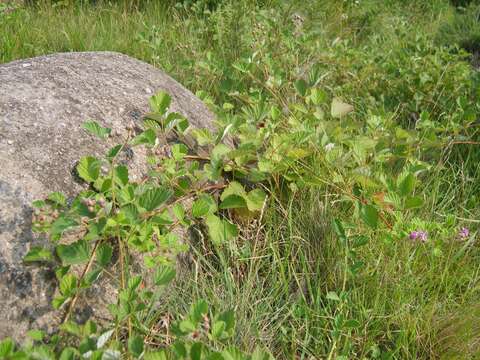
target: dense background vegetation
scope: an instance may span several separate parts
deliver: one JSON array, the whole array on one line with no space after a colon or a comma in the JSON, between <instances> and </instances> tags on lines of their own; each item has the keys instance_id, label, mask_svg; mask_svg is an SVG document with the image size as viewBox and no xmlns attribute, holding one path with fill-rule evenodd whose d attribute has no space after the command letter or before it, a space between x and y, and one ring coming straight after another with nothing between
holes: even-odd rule
<instances>
[{"instance_id":1,"label":"dense background vegetation","mask_svg":"<svg viewBox=\"0 0 480 360\"><path fill-rule=\"evenodd\" d=\"M256 138L259 162L271 177L264 185L270 200L260 219L240 225L240 234L220 249L203 242L190 249L191 267L178 278L149 322L154 323L168 314L175 318L199 299L205 299L214 309L234 309L237 319L235 336L229 342L248 352L260 344L278 358L413 359L470 359L480 357L479 295L480 253L477 237L479 218L480 158L478 132L478 60L480 45L480 7L473 2L368 0L348 1L303 1L249 0L201 1L71 2L40 3L26 7L0 4L0 63L55 52L111 50L124 53L158 66L200 96L217 111L220 126L237 122L241 142ZM298 150L284 163L268 150L270 144ZM419 232L428 234L425 242Z\"/></svg>"}]
</instances>

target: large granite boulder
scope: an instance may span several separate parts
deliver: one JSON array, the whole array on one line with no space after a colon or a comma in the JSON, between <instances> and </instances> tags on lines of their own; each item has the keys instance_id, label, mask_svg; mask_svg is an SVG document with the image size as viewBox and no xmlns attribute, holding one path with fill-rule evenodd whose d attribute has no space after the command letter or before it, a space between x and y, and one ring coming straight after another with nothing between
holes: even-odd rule
<instances>
[{"instance_id":1,"label":"large granite boulder","mask_svg":"<svg viewBox=\"0 0 480 360\"><path fill-rule=\"evenodd\" d=\"M199 99L169 76L149 65L121 54L109 52L56 54L0 65L0 305L0 339L10 335L19 341L29 328L47 328L58 321L58 312L53 311L50 304L56 286L49 271L22 264L22 258L32 245L42 241L31 232L31 201L43 198L53 191L60 191L73 196L82 186L74 181L72 170L81 157L90 154L104 154L107 149L120 141L113 136L105 142L97 141L81 127L84 121L92 118L120 135L132 121L139 121L148 108L148 98L159 90L166 90L172 97L171 110L181 113L188 118L192 125L201 128L213 128L213 116ZM140 150L135 150L129 165L132 174L139 176L144 157ZM99 301L94 300L90 312L94 314Z\"/></svg>"}]
</instances>

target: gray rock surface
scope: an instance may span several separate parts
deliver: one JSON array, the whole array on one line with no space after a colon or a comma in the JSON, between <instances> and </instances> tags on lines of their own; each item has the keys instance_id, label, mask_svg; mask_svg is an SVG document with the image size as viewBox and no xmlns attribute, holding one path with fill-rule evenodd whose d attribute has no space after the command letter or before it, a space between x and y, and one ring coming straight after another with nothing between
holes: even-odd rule
<instances>
[{"instance_id":1,"label":"gray rock surface","mask_svg":"<svg viewBox=\"0 0 480 360\"><path fill-rule=\"evenodd\" d=\"M65 53L12 62L0 66L0 287L0 339L8 335L20 341L29 328L47 328L58 320L59 314L51 309L50 302L55 290L55 284L49 271L22 264L22 258L32 245L43 241L31 232L31 201L43 198L53 191L60 191L72 196L82 187L73 180L72 171L80 157L90 154L104 154L107 149L119 141L114 137L105 142L97 141L81 127L84 121L93 119L121 134L131 121L139 121L144 113L148 111L148 98L159 90L166 90L173 98L170 110L182 113L193 126L213 128L213 116L200 100L174 80L154 67L121 54L108 52L91 53ZM129 166L133 175L140 176L143 155L140 150L135 150ZM86 314L95 313L98 300L82 309Z\"/></svg>"}]
</instances>

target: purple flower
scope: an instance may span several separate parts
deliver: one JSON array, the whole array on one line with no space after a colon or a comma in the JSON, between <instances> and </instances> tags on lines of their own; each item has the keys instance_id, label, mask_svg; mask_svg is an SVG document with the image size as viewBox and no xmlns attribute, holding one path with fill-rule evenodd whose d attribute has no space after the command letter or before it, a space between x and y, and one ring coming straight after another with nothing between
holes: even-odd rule
<instances>
[{"instance_id":1,"label":"purple flower","mask_svg":"<svg viewBox=\"0 0 480 360\"><path fill-rule=\"evenodd\" d=\"M414 240L418 240L422 242L426 242L428 237L427 232L420 230L416 231L412 231L409 235L409 239Z\"/></svg>"},{"instance_id":2,"label":"purple flower","mask_svg":"<svg viewBox=\"0 0 480 360\"><path fill-rule=\"evenodd\" d=\"M412 231L409 236L409 239L414 240L416 240L418 237L419 236L417 231Z\"/></svg>"},{"instance_id":3,"label":"purple flower","mask_svg":"<svg viewBox=\"0 0 480 360\"><path fill-rule=\"evenodd\" d=\"M427 233L423 231L419 231L419 240L423 242L426 242L427 240Z\"/></svg>"},{"instance_id":4,"label":"purple flower","mask_svg":"<svg viewBox=\"0 0 480 360\"><path fill-rule=\"evenodd\" d=\"M469 237L470 232L468 228L464 227L462 227L459 232L458 234L461 239L465 239Z\"/></svg>"}]
</instances>

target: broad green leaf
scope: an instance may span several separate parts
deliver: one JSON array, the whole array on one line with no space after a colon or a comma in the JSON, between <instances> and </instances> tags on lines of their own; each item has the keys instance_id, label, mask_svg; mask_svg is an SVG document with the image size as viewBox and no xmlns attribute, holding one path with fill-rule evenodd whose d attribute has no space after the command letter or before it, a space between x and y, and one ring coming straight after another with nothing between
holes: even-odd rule
<instances>
[{"instance_id":1,"label":"broad green leaf","mask_svg":"<svg viewBox=\"0 0 480 360\"><path fill-rule=\"evenodd\" d=\"M98 280L101 274L102 270L101 268L96 268L86 273L83 280L82 285L89 287L95 282Z\"/></svg>"},{"instance_id":2,"label":"broad green leaf","mask_svg":"<svg viewBox=\"0 0 480 360\"><path fill-rule=\"evenodd\" d=\"M52 304L53 308L58 310L69 298L68 296L57 296L52 300Z\"/></svg>"},{"instance_id":3,"label":"broad green leaf","mask_svg":"<svg viewBox=\"0 0 480 360\"><path fill-rule=\"evenodd\" d=\"M93 121L88 121L83 124L83 128L84 128L94 135L100 138L104 138L108 136L111 132L111 129L109 128L104 127L100 126L97 122Z\"/></svg>"},{"instance_id":4,"label":"broad green leaf","mask_svg":"<svg viewBox=\"0 0 480 360\"><path fill-rule=\"evenodd\" d=\"M411 197L405 198L404 209L409 210L407 209L419 208L423 206L424 202L423 198L420 196L415 196Z\"/></svg>"},{"instance_id":5,"label":"broad green leaf","mask_svg":"<svg viewBox=\"0 0 480 360\"><path fill-rule=\"evenodd\" d=\"M202 358L202 352L204 345L200 342L196 342L191 346L190 351L190 359L193 360L201 360Z\"/></svg>"},{"instance_id":6,"label":"broad green leaf","mask_svg":"<svg viewBox=\"0 0 480 360\"><path fill-rule=\"evenodd\" d=\"M52 350L48 346L44 345L39 345L41 346L34 347L32 350L29 358L37 360L54 360L56 359L55 355Z\"/></svg>"},{"instance_id":7,"label":"broad green leaf","mask_svg":"<svg viewBox=\"0 0 480 360\"><path fill-rule=\"evenodd\" d=\"M217 206L215 200L209 195L203 194L196 200L195 201L192 206L192 216L197 217L202 217L210 213L214 213L217 209Z\"/></svg>"},{"instance_id":8,"label":"broad green leaf","mask_svg":"<svg viewBox=\"0 0 480 360\"><path fill-rule=\"evenodd\" d=\"M72 274L65 274L60 281L59 287L61 294L68 297L73 295L77 289L77 281L76 277Z\"/></svg>"},{"instance_id":9,"label":"broad green leaf","mask_svg":"<svg viewBox=\"0 0 480 360\"><path fill-rule=\"evenodd\" d=\"M246 356L238 349L234 347L229 347L221 352L222 355L224 360L245 360Z\"/></svg>"},{"instance_id":10,"label":"broad green leaf","mask_svg":"<svg viewBox=\"0 0 480 360\"><path fill-rule=\"evenodd\" d=\"M96 334L97 330L97 325L93 320L89 319L83 326L82 331L85 337L86 336L91 336Z\"/></svg>"},{"instance_id":11,"label":"broad green leaf","mask_svg":"<svg viewBox=\"0 0 480 360\"><path fill-rule=\"evenodd\" d=\"M152 111L156 113L163 114L164 114L169 107L171 103L171 97L168 93L164 91L160 91L149 99L150 106Z\"/></svg>"},{"instance_id":12,"label":"broad green leaf","mask_svg":"<svg viewBox=\"0 0 480 360\"><path fill-rule=\"evenodd\" d=\"M110 263L112 256L113 251L112 247L108 244L101 244L98 248L96 254L97 262L98 262L100 266L105 267Z\"/></svg>"},{"instance_id":13,"label":"broad green leaf","mask_svg":"<svg viewBox=\"0 0 480 360\"><path fill-rule=\"evenodd\" d=\"M155 145L157 135L153 129L148 129L138 135L133 139L132 138L131 145L133 146L143 144L147 144L152 146Z\"/></svg>"},{"instance_id":14,"label":"broad green leaf","mask_svg":"<svg viewBox=\"0 0 480 360\"><path fill-rule=\"evenodd\" d=\"M403 178L400 182L398 186L399 193L401 196L405 196L410 195L413 191L415 184L415 178L413 174L409 173L408 175Z\"/></svg>"},{"instance_id":15,"label":"broad green leaf","mask_svg":"<svg viewBox=\"0 0 480 360\"><path fill-rule=\"evenodd\" d=\"M258 188L249 192L247 198L246 197L247 206L250 211L260 211L262 208L264 203L267 196L265 192L262 189Z\"/></svg>"},{"instance_id":16,"label":"broad green leaf","mask_svg":"<svg viewBox=\"0 0 480 360\"><path fill-rule=\"evenodd\" d=\"M186 333L190 333L195 331L196 330L196 326L191 321L187 319L188 320L184 320L179 323L179 328L182 332Z\"/></svg>"},{"instance_id":17,"label":"broad green leaf","mask_svg":"<svg viewBox=\"0 0 480 360\"><path fill-rule=\"evenodd\" d=\"M169 283L174 279L176 275L176 271L174 267L167 265L162 265L157 268L157 270L154 276L154 281L155 285L159 286L163 286L168 284Z\"/></svg>"},{"instance_id":18,"label":"broad green leaf","mask_svg":"<svg viewBox=\"0 0 480 360\"><path fill-rule=\"evenodd\" d=\"M63 349L61 354L59 360L74 360L76 355L75 349L72 347L67 347Z\"/></svg>"},{"instance_id":19,"label":"broad green leaf","mask_svg":"<svg viewBox=\"0 0 480 360\"><path fill-rule=\"evenodd\" d=\"M153 188L146 191L142 194L138 200L139 205L143 208L148 211L152 211L154 210L163 204L168 201L169 198L173 195L173 191L169 189L163 188Z\"/></svg>"},{"instance_id":20,"label":"broad green leaf","mask_svg":"<svg viewBox=\"0 0 480 360\"><path fill-rule=\"evenodd\" d=\"M231 240L236 237L238 232L236 226L226 220L221 219L215 215L208 215L206 219L206 223L210 237L213 243L219 245Z\"/></svg>"},{"instance_id":21,"label":"broad green leaf","mask_svg":"<svg viewBox=\"0 0 480 360\"><path fill-rule=\"evenodd\" d=\"M15 345L12 339L8 337L7 337L0 342L0 358L4 358L7 359L13 352L15 348Z\"/></svg>"},{"instance_id":22,"label":"broad green leaf","mask_svg":"<svg viewBox=\"0 0 480 360\"><path fill-rule=\"evenodd\" d=\"M214 143L214 137L208 129L204 128L205 129L193 129L191 133L200 146L203 146Z\"/></svg>"},{"instance_id":23,"label":"broad green leaf","mask_svg":"<svg viewBox=\"0 0 480 360\"><path fill-rule=\"evenodd\" d=\"M354 110L353 106L344 102L340 99L335 97L332 101L331 108L331 116L335 118L340 118L346 115Z\"/></svg>"},{"instance_id":24,"label":"broad green leaf","mask_svg":"<svg viewBox=\"0 0 480 360\"><path fill-rule=\"evenodd\" d=\"M135 335L136 336L131 336L128 340L128 349L131 354L136 358L141 357L139 356L143 353L144 347L143 338L139 336Z\"/></svg>"},{"instance_id":25,"label":"broad green leaf","mask_svg":"<svg viewBox=\"0 0 480 360\"><path fill-rule=\"evenodd\" d=\"M174 144L171 149L172 155L175 160L180 160L184 158L188 153L188 149L186 145L182 144Z\"/></svg>"},{"instance_id":26,"label":"broad green leaf","mask_svg":"<svg viewBox=\"0 0 480 360\"><path fill-rule=\"evenodd\" d=\"M219 143L221 144L218 144L212 149L211 154L212 161L219 160L221 159L229 153L232 149L224 144L223 143Z\"/></svg>"},{"instance_id":27,"label":"broad green leaf","mask_svg":"<svg viewBox=\"0 0 480 360\"><path fill-rule=\"evenodd\" d=\"M73 219L62 215L53 223L51 228L50 231L51 234L54 239L58 239L63 233L65 231L69 229L78 225L78 223Z\"/></svg>"},{"instance_id":28,"label":"broad green leaf","mask_svg":"<svg viewBox=\"0 0 480 360\"><path fill-rule=\"evenodd\" d=\"M49 193L48 199L58 205L63 207L66 206L66 197L60 192L54 192L50 194Z\"/></svg>"},{"instance_id":29,"label":"broad green leaf","mask_svg":"<svg viewBox=\"0 0 480 360\"><path fill-rule=\"evenodd\" d=\"M129 180L128 169L126 166L122 165L119 165L115 167L114 173L115 177L115 181L121 185L125 185L127 184Z\"/></svg>"},{"instance_id":30,"label":"broad green leaf","mask_svg":"<svg viewBox=\"0 0 480 360\"><path fill-rule=\"evenodd\" d=\"M123 145L119 144L110 149L107 154L107 158L111 161L112 159L116 157L122 148L122 146Z\"/></svg>"},{"instance_id":31,"label":"broad green leaf","mask_svg":"<svg viewBox=\"0 0 480 360\"><path fill-rule=\"evenodd\" d=\"M91 156L87 156L82 158L77 166L77 171L79 176L84 180L90 183L96 181L100 173L101 164L99 160Z\"/></svg>"},{"instance_id":32,"label":"broad green leaf","mask_svg":"<svg viewBox=\"0 0 480 360\"><path fill-rule=\"evenodd\" d=\"M216 319L219 320L224 321L226 325L226 331L231 333L229 334L231 334L235 327L235 314L233 310L228 310L224 312Z\"/></svg>"},{"instance_id":33,"label":"broad green leaf","mask_svg":"<svg viewBox=\"0 0 480 360\"><path fill-rule=\"evenodd\" d=\"M192 306L190 310L190 318L195 325L196 325L203 320L204 314L205 316L208 312L208 306L205 300L201 299L203 300L200 300L194 304Z\"/></svg>"},{"instance_id":34,"label":"broad green leaf","mask_svg":"<svg viewBox=\"0 0 480 360\"><path fill-rule=\"evenodd\" d=\"M65 245L61 244L56 247L57 254L62 261L63 265L68 265L81 264L86 262L89 260L90 252L89 244L84 240L79 240L71 244Z\"/></svg>"},{"instance_id":35,"label":"broad green leaf","mask_svg":"<svg viewBox=\"0 0 480 360\"><path fill-rule=\"evenodd\" d=\"M247 203L243 197L233 194L224 198L222 202L219 207L220 209L241 208L245 208L247 207Z\"/></svg>"},{"instance_id":36,"label":"broad green leaf","mask_svg":"<svg viewBox=\"0 0 480 360\"><path fill-rule=\"evenodd\" d=\"M326 92L322 90L317 88L313 88L312 90L311 88L311 93L309 97L309 98L314 105L319 105L323 103L327 100L327 96Z\"/></svg>"},{"instance_id":37,"label":"broad green leaf","mask_svg":"<svg viewBox=\"0 0 480 360\"><path fill-rule=\"evenodd\" d=\"M135 290L139 287L142 282L142 277L139 275L138 275L131 277L128 281L127 287L130 291L134 291Z\"/></svg>"},{"instance_id":38,"label":"broad green leaf","mask_svg":"<svg viewBox=\"0 0 480 360\"><path fill-rule=\"evenodd\" d=\"M211 333L213 338L216 339L221 339L222 335L225 330L226 326L226 323L223 321L215 321L212 327Z\"/></svg>"},{"instance_id":39,"label":"broad green leaf","mask_svg":"<svg viewBox=\"0 0 480 360\"><path fill-rule=\"evenodd\" d=\"M247 194L244 188L239 182L233 181L232 181L223 192L220 198L223 201L227 197L231 195L237 195L243 198L245 198Z\"/></svg>"},{"instance_id":40,"label":"broad green leaf","mask_svg":"<svg viewBox=\"0 0 480 360\"><path fill-rule=\"evenodd\" d=\"M251 356L251 360L274 360L274 358L270 353L266 351L261 349L260 347L256 347L254 351Z\"/></svg>"},{"instance_id":41,"label":"broad green leaf","mask_svg":"<svg viewBox=\"0 0 480 360\"><path fill-rule=\"evenodd\" d=\"M36 200L32 202L32 207L40 209L46 206L46 202L42 200Z\"/></svg>"},{"instance_id":42,"label":"broad green leaf","mask_svg":"<svg viewBox=\"0 0 480 360\"><path fill-rule=\"evenodd\" d=\"M181 222L183 222L185 218L185 211L182 205L178 203L173 206L172 211L176 218Z\"/></svg>"},{"instance_id":43,"label":"broad green leaf","mask_svg":"<svg viewBox=\"0 0 480 360\"><path fill-rule=\"evenodd\" d=\"M374 229L377 227L378 223L378 213L377 209L373 206L368 204L364 205L362 204L360 211L360 216L365 223L369 226Z\"/></svg>"},{"instance_id":44,"label":"broad green leaf","mask_svg":"<svg viewBox=\"0 0 480 360\"><path fill-rule=\"evenodd\" d=\"M23 261L28 262L44 262L52 261L53 257L51 251L41 247L32 247L30 251L24 256Z\"/></svg>"},{"instance_id":45,"label":"broad green leaf","mask_svg":"<svg viewBox=\"0 0 480 360\"><path fill-rule=\"evenodd\" d=\"M308 85L306 81L303 79L298 79L300 80L296 80L294 84L295 88L297 91L301 96L305 96L307 89Z\"/></svg>"},{"instance_id":46,"label":"broad green leaf","mask_svg":"<svg viewBox=\"0 0 480 360\"><path fill-rule=\"evenodd\" d=\"M70 321L66 321L68 322L63 323L60 327L62 330L68 333L79 337L82 336L82 329L76 322Z\"/></svg>"}]
</instances>

